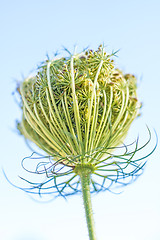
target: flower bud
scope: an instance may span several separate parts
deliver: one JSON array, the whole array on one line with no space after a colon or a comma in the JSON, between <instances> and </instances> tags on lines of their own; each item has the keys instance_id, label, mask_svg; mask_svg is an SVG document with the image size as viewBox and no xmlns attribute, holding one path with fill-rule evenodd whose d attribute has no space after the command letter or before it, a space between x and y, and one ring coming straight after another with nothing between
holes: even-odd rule
<instances>
[{"instance_id":1,"label":"flower bud","mask_svg":"<svg viewBox=\"0 0 160 240\"><path fill-rule=\"evenodd\" d=\"M97 154L97 148L105 148L112 149L121 143L126 135L133 120L137 117L140 104L139 104L136 91L137 87L136 82L136 78L132 75L128 74L124 75L120 70L116 69L110 55L106 54L101 44L97 51L87 50L83 53L78 54L69 57L50 60L45 61L35 76L27 78L21 83L20 92L22 98L23 110L23 116L21 121L18 125L18 128L25 137L33 142L51 156L56 156L56 159L65 165L75 167L82 164L90 164L92 158L92 164L94 165L103 158L103 153ZM90 155L93 157L85 157Z\"/></svg>"}]
</instances>

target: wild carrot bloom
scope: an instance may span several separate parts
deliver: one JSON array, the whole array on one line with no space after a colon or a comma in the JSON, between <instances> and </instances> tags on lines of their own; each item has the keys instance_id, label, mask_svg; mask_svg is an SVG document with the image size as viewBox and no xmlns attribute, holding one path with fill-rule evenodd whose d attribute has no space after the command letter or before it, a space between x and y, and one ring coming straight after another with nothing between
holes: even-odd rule
<instances>
[{"instance_id":1,"label":"wild carrot bloom","mask_svg":"<svg viewBox=\"0 0 160 240\"><path fill-rule=\"evenodd\" d=\"M141 105L137 98L137 85L135 76L130 74L125 74L114 66L114 61L110 58L115 54L107 55L101 44L97 51L90 50L86 50L78 54L71 54L65 58L57 58L45 61L40 67L36 75L25 79L21 84L19 90L21 97L23 116L21 121L18 125L18 129L24 137L34 143L48 155L42 157L43 161L38 163L34 172L38 174L46 174L46 179L39 183L34 183L23 178L27 183L31 184L31 188L23 188L26 192L50 194L56 194L64 196L76 193L81 191L83 196L85 210L88 229L90 240L96 240L92 209L90 192L97 192L110 189L113 183L122 184L127 184L140 174L145 164L142 160L151 154L155 148L146 156L136 159L134 157L136 152L142 149L149 143L150 139L143 146L138 148L138 140L136 141L134 150L127 149L134 144L126 145L123 142L132 122L139 115L139 109ZM124 153L119 154L115 154L113 150L118 149L124 150ZM30 158L35 159L33 152ZM25 158L24 158L22 164L23 166Z\"/></svg>"},{"instance_id":2,"label":"wild carrot bloom","mask_svg":"<svg viewBox=\"0 0 160 240\"><path fill-rule=\"evenodd\" d=\"M127 146L122 145L126 151L121 155L114 155L113 150L122 144L132 122L137 116L141 105L137 98L137 82L135 76L130 74L125 74L114 66L114 62L111 58L114 54L108 55L105 51L101 44L97 51L90 50L86 50L78 54L71 55L65 58L57 58L45 61L40 67L36 75L25 79L21 84L20 88L23 110L23 114L22 121L18 124L18 128L25 138L33 142L46 153L50 163L39 164L36 170L37 173L45 173L48 178L50 183L52 179L52 187L47 189L55 189L59 194L64 195L75 193L81 190L79 186L80 182L78 178L86 168L91 178L92 192L108 189L112 183L117 182L122 179L126 179L134 176L143 166L133 159L134 151L128 152ZM42 190L44 185L48 180L46 182L35 186ZM59 181L61 176L66 176L65 181ZM43 171L38 169L43 166ZM67 166L67 170L61 171ZM36 189L34 184L32 191ZM98 177L102 180L100 183Z\"/></svg>"}]
</instances>

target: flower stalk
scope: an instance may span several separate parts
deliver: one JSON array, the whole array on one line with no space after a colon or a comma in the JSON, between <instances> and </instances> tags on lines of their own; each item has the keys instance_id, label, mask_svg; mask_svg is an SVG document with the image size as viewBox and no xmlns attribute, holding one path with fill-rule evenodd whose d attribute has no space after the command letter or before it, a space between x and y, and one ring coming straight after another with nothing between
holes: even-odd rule
<instances>
[{"instance_id":1,"label":"flower stalk","mask_svg":"<svg viewBox=\"0 0 160 240\"><path fill-rule=\"evenodd\" d=\"M86 166L82 166L78 168L77 173L79 174L81 182L81 186L82 190L83 201L85 212L86 220L88 229L89 237L90 240L96 240L95 226L94 222L92 206L91 198L90 187L91 175L92 171L90 167Z\"/></svg>"}]
</instances>

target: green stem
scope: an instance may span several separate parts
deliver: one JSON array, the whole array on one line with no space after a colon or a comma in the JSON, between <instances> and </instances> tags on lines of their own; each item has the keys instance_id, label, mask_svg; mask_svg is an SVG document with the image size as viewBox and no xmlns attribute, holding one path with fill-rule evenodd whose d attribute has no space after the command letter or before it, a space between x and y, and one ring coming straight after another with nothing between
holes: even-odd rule
<instances>
[{"instance_id":1,"label":"green stem","mask_svg":"<svg viewBox=\"0 0 160 240\"><path fill-rule=\"evenodd\" d=\"M83 200L85 211L86 218L88 230L90 240L96 240L95 228L93 216L92 204L91 202L90 185L90 181L91 169L87 167L81 167L78 172L79 176L80 176L82 189Z\"/></svg>"}]
</instances>

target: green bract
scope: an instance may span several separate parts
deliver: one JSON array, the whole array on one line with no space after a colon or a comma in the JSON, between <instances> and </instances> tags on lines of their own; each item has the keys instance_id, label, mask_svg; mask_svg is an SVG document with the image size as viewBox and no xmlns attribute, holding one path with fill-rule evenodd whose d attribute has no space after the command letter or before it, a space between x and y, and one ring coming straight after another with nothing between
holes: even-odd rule
<instances>
[{"instance_id":1,"label":"green bract","mask_svg":"<svg viewBox=\"0 0 160 240\"><path fill-rule=\"evenodd\" d=\"M54 160L60 163L74 168L81 165L90 166L94 172L94 166L97 166L107 154L103 149L108 149L108 155L118 145L122 143L132 122L137 116L140 105L137 99L136 88L137 90L136 79L133 75L128 74L124 75L120 70L115 68L113 60L109 59L115 54L107 55L101 44L97 51L87 50L79 54L70 55L69 57L50 60L44 62L35 76L25 79L20 86L20 93L22 98L23 108L23 117L21 122L18 126L21 133L28 139L32 141L49 155L54 156Z\"/></svg>"}]
</instances>

